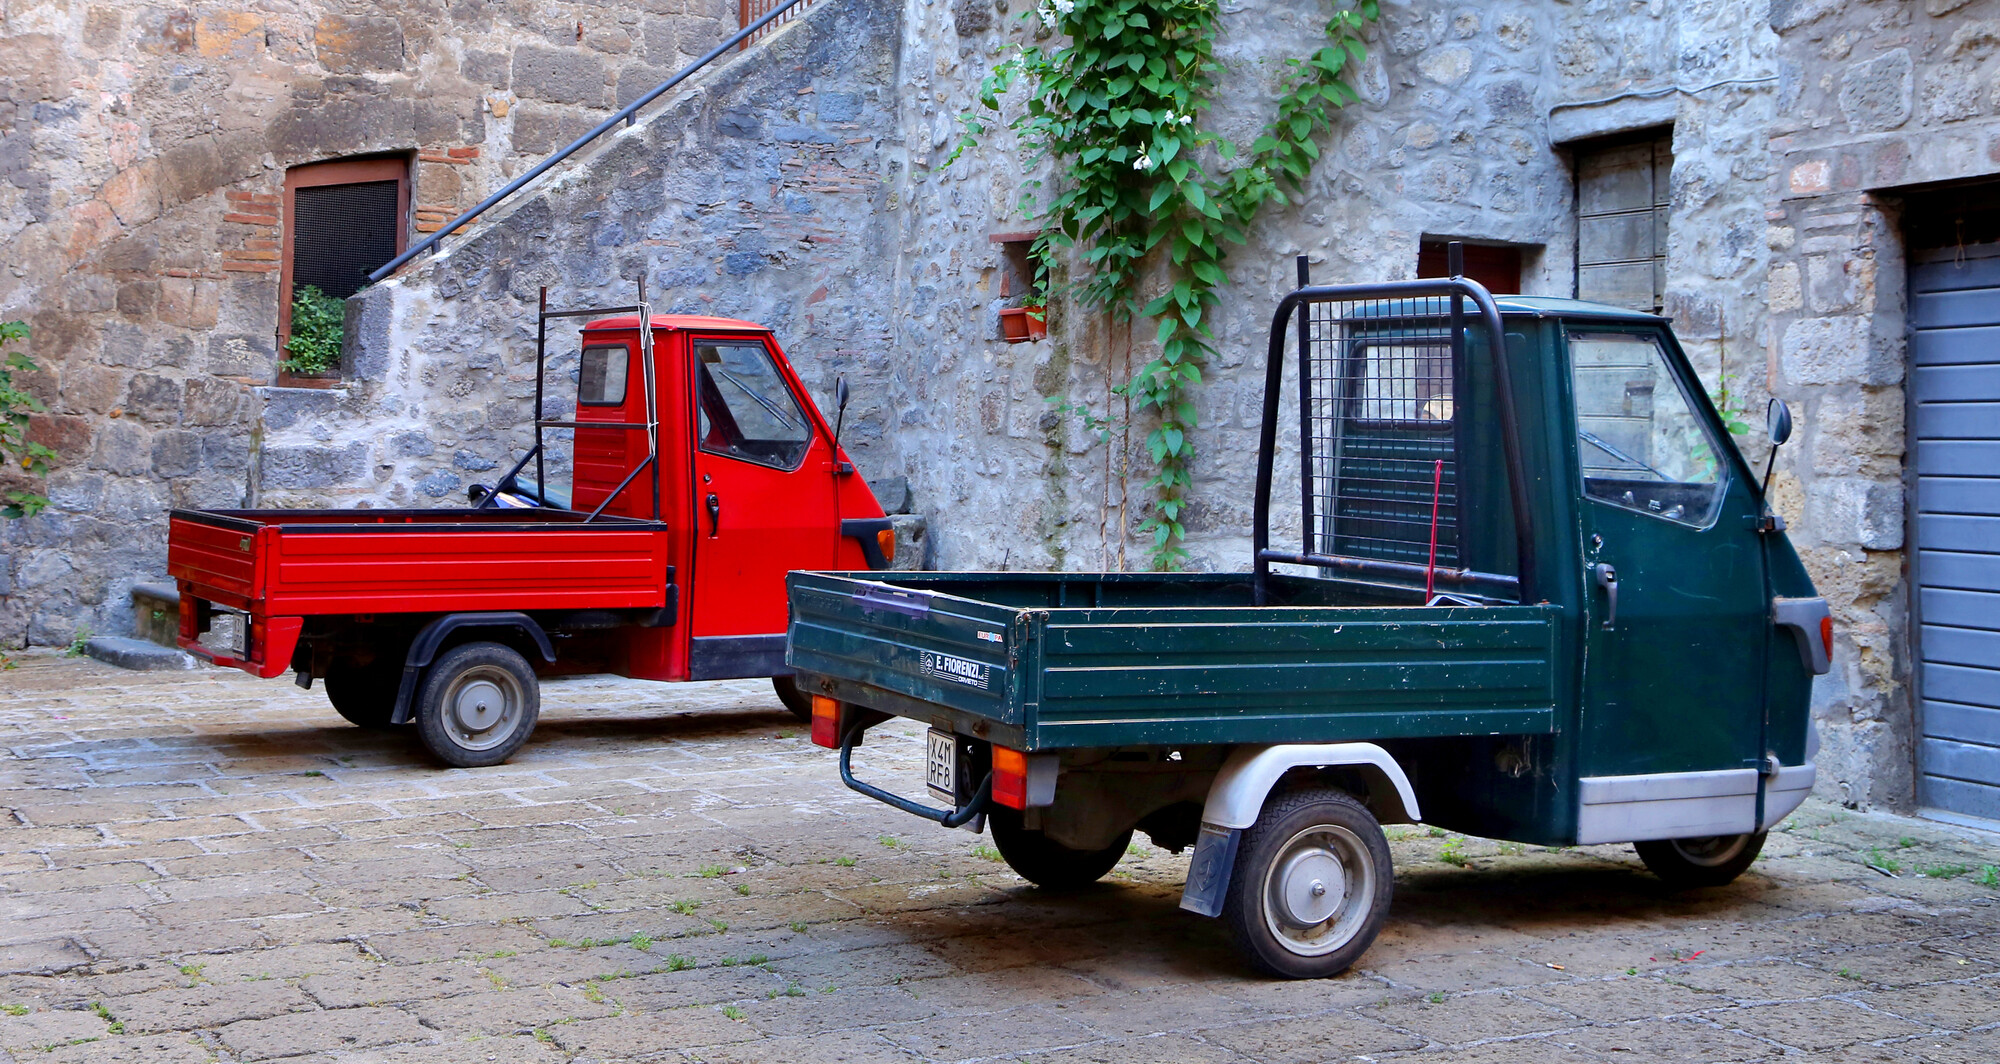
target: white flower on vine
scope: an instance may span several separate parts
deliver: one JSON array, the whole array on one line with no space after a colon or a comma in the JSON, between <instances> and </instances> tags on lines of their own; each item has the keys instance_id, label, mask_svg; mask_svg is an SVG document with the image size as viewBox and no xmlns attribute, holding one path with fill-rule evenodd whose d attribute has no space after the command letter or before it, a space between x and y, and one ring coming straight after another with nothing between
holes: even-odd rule
<instances>
[{"instance_id":1,"label":"white flower on vine","mask_svg":"<svg viewBox=\"0 0 2000 1064\"><path fill-rule=\"evenodd\" d=\"M1183 114L1178 116L1176 121L1183 126L1189 125L1193 120L1192 114Z\"/></svg>"},{"instance_id":2,"label":"white flower on vine","mask_svg":"<svg viewBox=\"0 0 2000 1064\"><path fill-rule=\"evenodd\" d=\"M1073 12L1076 6L1075 0L1049 0L1036 9L1038 16L1046 28L1053 30L1057 29L1061 18Z\"/></svg>"},{"instance_id":3,"label":"white flower on vine","mask_svg":"<svg viewBox=\"0 0 2000 1064\"><path fill-rule=\"evenodd\" d=\"M1148 153L1142 151L1133 165L1133 169L1139 171L1147 171L1152 170L1155 164Z\"/></svg>"}]
</instances>

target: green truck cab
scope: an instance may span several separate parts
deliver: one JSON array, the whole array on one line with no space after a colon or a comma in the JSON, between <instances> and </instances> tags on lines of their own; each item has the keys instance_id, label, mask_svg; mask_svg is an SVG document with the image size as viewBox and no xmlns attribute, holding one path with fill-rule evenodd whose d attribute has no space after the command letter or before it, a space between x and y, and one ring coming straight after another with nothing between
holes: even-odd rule
<instances>
[{"instance_id":1,"label":"green truck cab","mask_svg":"<svg viewBox=\"0 0 2000 1064\"><path fill-rule=\"evenodd\" d=\"M1734 446L1664 318L1571 300L1492 296L1472 280L1302 287L1279 302L1270 337L1250 571L1238 573L791 573L787 660L814 701L814 741L836 749L849 787L949 826L991 827L999 852L1022 877L1048 888L1088 884L1112 869L1136 829L1172 852L1194 847L1181 907L1225 920L1254 966L1290 978L1337 974L1369 947L1386 913L1394 880L1381 823L1424 823L1469 834L1546 845L1634 842L1648 867L1678 886L1726 884L1754 861L1766 831L1802 803L1815 778L1809 688L1831 657L1831 621L1752 470ZM927 804L855 778L850 755L868 728L894 715L928 723ZM1773 402L1773 446L1790 433L1790 412Z\"/></svg>"}]
</instances>

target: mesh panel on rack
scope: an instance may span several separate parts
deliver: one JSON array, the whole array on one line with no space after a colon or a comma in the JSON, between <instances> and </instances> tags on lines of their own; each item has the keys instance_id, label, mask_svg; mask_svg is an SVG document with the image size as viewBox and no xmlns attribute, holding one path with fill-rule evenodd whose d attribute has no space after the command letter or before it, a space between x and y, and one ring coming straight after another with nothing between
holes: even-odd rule
<instances>
[{"instance_id":1,"label":"mesh panel on rack","mask_svg":"<svg viewBox=\"0 0 2000 1064\"><path fill-rule=\"evenodd\" d=\"M1423 563L1429 560L1435 514L1436 563L1445 569L1460 566L1455 399L1463 365L1462 343L1454 346L1450 302L1446 297L1393 301L1308 303L1302 310L1302 449L1306 553Z\"/></svg>"}]
</instances>

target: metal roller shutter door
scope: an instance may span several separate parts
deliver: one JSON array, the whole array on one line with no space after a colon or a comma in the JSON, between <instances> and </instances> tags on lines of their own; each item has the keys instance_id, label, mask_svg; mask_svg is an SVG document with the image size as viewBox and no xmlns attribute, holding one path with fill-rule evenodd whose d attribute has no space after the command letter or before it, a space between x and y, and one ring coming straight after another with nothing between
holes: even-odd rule
<instances>
[{"instance_id":1,"label":"metal roller shutter door","mask_svg":"<svg viewBox=\"0 0 2000 1064\"><path fill-rule=\"evenodd\" d=\"M1977 245L1916 256L1910 269L1911 459L1915 484L1914 526L1920 732L1918 755L1920 804L1947 811L2000 820L2000 245Z\"/></svg>"}]
</instances>

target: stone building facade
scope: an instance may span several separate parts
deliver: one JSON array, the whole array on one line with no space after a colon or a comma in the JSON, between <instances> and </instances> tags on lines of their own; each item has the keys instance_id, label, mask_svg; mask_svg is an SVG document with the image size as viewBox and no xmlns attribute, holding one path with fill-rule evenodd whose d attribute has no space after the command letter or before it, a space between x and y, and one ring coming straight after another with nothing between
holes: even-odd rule
<instances>
[{"instance_id":1,"label":"stone building facade","mask_svg":"<svg viewBox=\"0 0 2000 1064\"><path fill-rule=\"evenodd\" d=\"M0 278L0 317L28 321L48 415L36 419L33 435L63 455L45 490L55 505L37 520L0 524L0 640L63 644L85 629L105 634L129 625L128 586L164 572L164 515L170 505L243 506L261 501L264 409L277 375L284 180L293 166L383 153L407 165L411 234L430 231L736 29L737 9L722 0L654 0L645 4L300 2L274 5L154 4L131 0L26 0L0 10L0 240L9 250Z\"/></svg>"},{"instance_id":2,"label":"stone building facade","mask_svg":"<svg viewBox=\"0 0 2000 1064\"><path fill-rule=\"evenodd\" d=\"M812 12L519 196L448 249L350 301L348 356L339 388L270 388L269 277L233 274L218 240L271 239L223 215L254 215L282 167L327 148L318 141L216 185L195 223L216 311L188 319L154 259L70 275L38 265L0 282L0 307L44 315L66 465L52 481L53 512L10 528L0 635L64 643L76 624L115 625L120 582L159 575L160 509L169 502L356 505L441 505L526 444L534 301L624 303L643 275L658 307L739 316L771 325L822 403L838 374L854 385L847 440L870 478L907 476L932 530L939 568L1143 568L1143 432L1107 389L1148 358L1148 333L1059 300L1046 341L1003 343L997 310L1019 296L1019 194L1037 177L1003 131L946 164L983 75L1033 32L1024 0L821 0ZM1247 557L1264 328L1302 253L1321 282L1414 277L1425 244L1457 238L1503 249L1527 294L1587 293L1599 261L1653 261L1656 298L1713 392L1751 413L1773 394L1791 401L1805 430L1778 457L1778 504L1839 619L1838 671L1815 688L1826 792L1860 807L1916 801L1914 657L1905 546L1901 188L2000 172L1992 60L2000 1L1498 0L1481 4L1385 2L1358 89L1301 196L1262 217L1232 262L1201 407L1188 542L1195 568L1239 568ZM406 101L407 123L362 146L419 150L418 196L435 155L462 203L562 136L532 133L597 114L728 13L679 10L570 19L574 5L487 15L398 4L325 14L401 26L401 66L355 74L317 59L322 94L367 77ZM1222 93L1204 124L1246 143L1264 120L1288 57L1305 53L1325 13L1269 0L1225 4ZM1640 154L1652 160L1651 250L1593 250L1597 179ZM127 245L107 162L69 185L81 204L101 203ZM126 9L101 51L146 56L145 12ZM262 37L285 58L320 53L318 20ZM56 42L88 41L95 9L78 8L45 31ZM78 222L21 221L52 249L77 247ZM1115 417L1108 442L1060 408L1071 403ZM32 177L4 193L12 218L25 219ZM196 438L189 474L173 463L173 432ZM97 262L109 251L50 252L32 262ZM256 94L215 95L218 119ZM1738 442L1761 465L1765 446L1755 433Z\"/></svg>"},{"instance_id":3,"label":"stone building facade","mask_svg":"<svg viewBox=\"0 0 2000 1064\"><path fill-rule=\"evenodd\" d=\"M1969 279L1952 285L1960 299L1976 298L1977 264L2000 243L2000 4L1963 0L1839 3L1799 0L1772 4L1780 93L1771 138L1767 292L1772 389L1804 414L1801 444L1783 454L1785 508L1818 585L1836 605L1842 654L1839 668L1815 690L1833 758L1855 768L1839 781L1841 798L1866 805L1909 803L2000 817L2000 791L1965 781L1969 775L2000 783L2000 729L1951 722L1973 704L2000 705L2000 639L1978 633L2000 627L2000 611L1980 605L1977 615L1950 616L1951 600L1974 601L1963 588L2000 584L1977 560L2000 549L1993 535L2000 499L1925 499L1941 487L1959 496L1998 493L1990 453L1979 468L1950 463L1954 453L1976 455L2000 434L2000 390L1979 368L2000 358L1976 330L1948 352L1919 335L1925 326L1958 324L1919 314L1924 262L1950 262ZM1930 424L1949 407L1965 424L1941 430Z\"/></svg>"}]
</instances>

